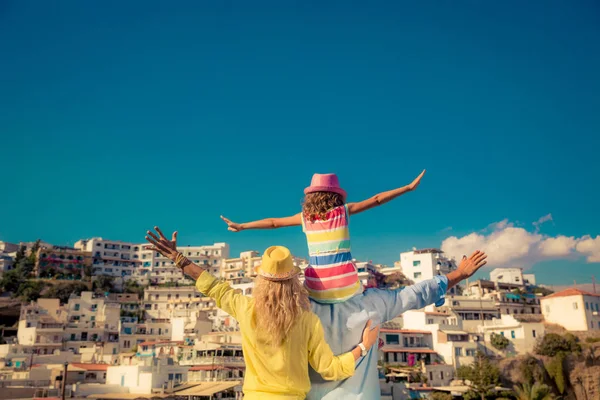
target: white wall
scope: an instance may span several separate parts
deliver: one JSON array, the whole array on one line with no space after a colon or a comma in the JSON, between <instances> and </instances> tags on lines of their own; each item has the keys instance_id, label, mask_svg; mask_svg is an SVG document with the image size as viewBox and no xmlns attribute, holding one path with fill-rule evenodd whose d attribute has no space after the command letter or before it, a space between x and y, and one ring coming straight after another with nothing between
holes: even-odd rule
<instances>
[{"instance_id":1,"label":"white wall","mask_svg":"<svg viewBox=\"0 0 600 400\"><path fill-rule=\"evenodd\" d=\"M572 331L585 331L589 330L589 324L586 316L585 303L582 295L576 295L572 296L541 298L542 315L543 313L546 322L557 324L562 326L566 329Z\"/></svg>"}]
</instances>

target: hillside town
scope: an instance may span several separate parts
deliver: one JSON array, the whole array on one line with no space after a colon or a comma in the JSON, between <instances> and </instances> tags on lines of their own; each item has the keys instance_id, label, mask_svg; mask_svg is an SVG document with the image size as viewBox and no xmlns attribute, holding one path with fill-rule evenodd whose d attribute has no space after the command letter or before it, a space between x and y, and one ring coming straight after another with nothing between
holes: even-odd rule
<instances>
[{"instance_id":1,"label":"hillside town","mask_svg":"<svg viewBox=\"0 0 600 400\"><path fill-rule=\"evenodd\" d=\"M241 399L245 368L239 328L235 319L217 308L215 302L195 289L194 282L184 275L170 260L147 248L146 244L92 238L78 241L72 247L58 246L40 241L16 244L0 242L0 270L3 289L0 306L12 309L15 317L12 321L5 309L2 315L2 341L0 347L0 399L33 398L147 399L154 398L209 399ZM600 337L600 295L573 287L556 293L536 283L536 277L518 268L497 268L489 271L489 278L467 281L447 293L444 305L409 311L384 324L380 330L379 367L381 394L383 399L460 398L476 391L474 379L465 379L466 370L487 360L499 364L538 352L544 339L576 332L592 339ZM447 273L457 268L456 262L437 249L414 249L400 254L393 267L355 260L363 286L397 289ZM233 257L226 242L209 245L177 247L181 253L243 294L252 296L255 267L262 261L259 252L249 250ZM514 389L499 380L495 386L485 390L505 395ZM588 385L586 399L599 399L600 391ZM295 265L305 269L308 261L294 257Z\"/></svg>"}]
</instances>

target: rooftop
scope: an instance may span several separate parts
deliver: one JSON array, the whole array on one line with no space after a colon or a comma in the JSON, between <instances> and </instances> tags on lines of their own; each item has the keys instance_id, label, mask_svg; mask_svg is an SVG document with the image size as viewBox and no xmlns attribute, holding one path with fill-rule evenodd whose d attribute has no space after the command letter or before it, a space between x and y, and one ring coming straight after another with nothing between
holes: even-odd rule
<instances>
[{"instance_id":1,"label":"rooftop","mask_svg":"<svg viewBox=\"0 0 600 400\"><path fill-rule=\"evenodd\" d=\"M600 297L600 294L593 293L581 290L582 289L572 288L568 288L568 289L558 292L549 295L543 298L544 299L560 297L579 296L589 296Z\"/></svg>"}]
</instances>

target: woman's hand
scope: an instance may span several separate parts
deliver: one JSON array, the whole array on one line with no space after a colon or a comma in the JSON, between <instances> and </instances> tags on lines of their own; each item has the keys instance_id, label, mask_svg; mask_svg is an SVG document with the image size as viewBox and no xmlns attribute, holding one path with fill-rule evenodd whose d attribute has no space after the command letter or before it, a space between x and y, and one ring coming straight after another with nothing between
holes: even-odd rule
<instances>
[{"instance_id":1,"label":"woman's hand","mask_svg":"<svg viewBox=\"0 0 600 400\"><path fill-rule=\"evenodd\" d=\"M378 343L380 326L372 327L373 321L369 320L367 323L362 336L362 343L368 351L375 343Z\"/></svg>"},{"instance_id":2,"label":"woman's hand","mask_svg":"<svg viewBox=\"0 0 600 400\"><path fill-rule=\"evenodd\" d=\"M221 215L220 217L228 226L228 230L234 232L239 232L243 230L242 224L235 223Z\"/></svg>"},{"instance_id":3,"label":"woman's hand","mask_svg":"<svg viewBox=\"0 0 600 400\"><path fill-rule=\"evenodd\" d=\"M420 183L420 182L426 171L427 170L423 170L417 178L411 182L412 183L408 185L409 190L412 191L416 189Z\"/></svg>"},{"instance_id":4,"label":"woman's hand","mask_svg":"<svg viewBox=\"0 0 600 400\"><path fill-rule=\"evenodd\" d=\"M174 232L172 236L172 240L168 240L157 226L154 227L159 236L158 238L152 231L147 231L148 236L145 237L147 241L153 245L149 249L156 251L173 261L174 261L178 253L177 250L177 232Z\"/></svg>"}]
</instances>

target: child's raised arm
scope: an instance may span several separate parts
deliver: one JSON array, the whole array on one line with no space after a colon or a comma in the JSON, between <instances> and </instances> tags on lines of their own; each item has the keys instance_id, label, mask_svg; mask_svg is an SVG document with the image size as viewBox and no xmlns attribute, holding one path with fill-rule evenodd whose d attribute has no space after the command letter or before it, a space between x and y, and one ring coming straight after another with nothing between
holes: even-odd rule
<instances>
[{"instance_id":1,"label":"child's raised arm","mask_svg":"<svg viewBox=\"0 0 600 400\"><path fill-rule=\"evenodd\" d=\"M221 215L221 219L228 225L228 230L234 232L239 232L243 230L252 229L273 229L293 226L297 226L302 224L301 219L301 213L297 214L292 216L280 218L269 218L251 222L245 223L236 223L222 216Z\"/></svg>"},{"instance_id":2,"label":"child's raised arm","mask_svg":"<svg viewBox=\"0 0 600 400\"><path fill-rule=\"evenodd\" d=\"M405 193L415 190L419 184L426 171L424 169L419 176L410 184L396 189L380 193L366 200L355 203L349 203L347 204L350 215L359 213L381 205L398 197Z\"/></svg>"}]
</instances>

